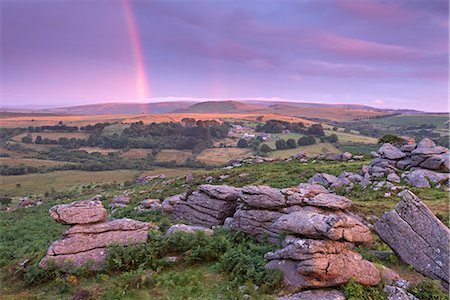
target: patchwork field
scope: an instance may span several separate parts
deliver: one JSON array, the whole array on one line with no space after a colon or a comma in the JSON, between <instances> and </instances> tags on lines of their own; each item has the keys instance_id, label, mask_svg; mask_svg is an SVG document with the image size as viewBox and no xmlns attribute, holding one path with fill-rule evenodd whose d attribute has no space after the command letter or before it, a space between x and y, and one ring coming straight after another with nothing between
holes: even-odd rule
<instances>
[{"instance_id":1,"label":"patchwork field","mask_svg":"<svg viewBox=\"0 0 450 300\"><path fill-rule=\"evenodd\" d=\"M289 157L300 152L300 151L304 151L309 155L315 155L323 153L341 153L342 151L336 148L336 146L330 143L317 143L317 144L305 146L301 146L293 149L279 150L271 151L270 156L275 158L284 159Z\"/></svg>"},{"instance_id":2,"label":"patchwork field","mask_svg":"<svg viewBox=\"0 0 450 300\"><path fill-rule=\"evenodd\" d=\"M156 160L160 162L165 161L175 161L179 163L185 162L188 158L192 156L192 152L188 150L180 150L168 149L164 149L159 152L156 156Z\"/></svg>"},{"instance_id":3,"label":"patchwork field","mask_svg":"<svg viewBox=\"0 0 450 300\"><path fill-rule=\"evenodd\" d=\"M14 116L6 115L0 116L0 127L22 127L35 126L54 125L61 121L66 125L71 126L81 126L103 122L114 122L131 123L141 121L147 124L151 123L170 122L178 122L185 118L193 118L197 120L216 120L220 121L231 120L239 120L256 121L259 117L261 122L272 119L291 122L302 122L307 126L316 122L307 120L294 116L289 116L272 113L233 113L229 114L213 113L192 113L186 114L180 113L160 114L156 115L148 114L122 115L116 115L108 114L104 115L82 116L71 115L67 116L56 115L58 116L40 115L24 115Z\"/></svg>"},{"instance_id":4,"label":"patchwork field","mask_svg":"<svg viewBox=\"0 0 450 300\"><path fill-rule=\"evenodd\" d=\"M337 134L339 141L337 142L342 143L351 143L370 144L377 144L378 140L377 138L362 135L358 134L348 133L337 131L325 130L326 135Z\"/></svg>"},{"instance_id":5,"label":"patchwork field","mask_svg":"<svg viewBox=\"0 0 450 300\"><path fill-rule=\"evenodd\" d=\"M437 126L444 125L448 125L449 119L449 115L443 114L429 114L425 115L400 115L388 117L377 119L372 119L368 122L372 123L397 126L406 125L414 125L429 124L433 124Z\"/></svg>"},{"instance_id":6,"label":"patchwork field","mask_svg":"<svg viewBox=\"0 0 450 300\"><path fill-rule=\"evenodd\" d=\"M301 117L299 118L318 119L331 121L338 122L344 122L372 118L370 117L381 116L386 115L386 113L381 111L362 109L336 108L300 108L291 107L287 108L284 108L273 110L274 113L290 116Z\"/></svg>"},{"instance_id":7,"label":"patchwork field","mask_svg":"<svg viewBox=\"0 0 450 300\"><path fill-rule=\"evenodd\" d=\"M37 159L19 158L6 158L0 157L0 165L14 166L18 166L22 165L24 166L39 167L50 167L57 166L69 163L67 162L56 161L48 160Z\"/></svg>"},{"instance_id":8,"label":"patchwork field","mask_svg":"<svg viewBox=\"0 0 450 300\"><path fill-rule=\"evenodd\" d=\"M197 156L197 160L205 163L209 165L222 165L226 163L230 160L234 158L240 158L238 157L244 158L248 156L252 155L252 151L250 149L232 148L213 148L211 149L207 149L202 152Z\"/></svg>"},{"instance_id":9,"label":"patchwork field","mask_svg":"<svg viewBox=\"0 0 450 300\"><path fill-rule=\"evenodd\" d=\"M134 159L143 158L147 157L150 152L151 154L151 149L130 149L126 151L123 151L122 149L121 154L122 156L127 158Z\"/></svg>"}]
</instances>

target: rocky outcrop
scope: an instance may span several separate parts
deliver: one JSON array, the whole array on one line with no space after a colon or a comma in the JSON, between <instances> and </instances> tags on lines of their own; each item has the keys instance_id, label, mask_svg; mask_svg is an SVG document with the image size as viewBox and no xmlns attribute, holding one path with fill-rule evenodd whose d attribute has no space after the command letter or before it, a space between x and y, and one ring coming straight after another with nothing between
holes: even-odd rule
<instances>
[{"instance_id":1,"label":"rocky outcrop","mask_svg":"<svg viewBox=\"0 0 450 300\"><path fill-rule=\"evenodd\" d=\"M426 138L417 144L412 143L397 147L387 143L382 145L376 153L372 153L373 159L369 166L363 166L360 174L348 172L344 172L338 176L324 173L318 173L309 179L308 183L322 185L331 191L341 188L352 188L356 185L366 187L372 184L375 191L382 187L393 188L393 184L382 184L377 181L384 180L385 176L390 183L400 183L403 177L410 186L428 188L434 185L438 187L443 186L448 187L450 184L449 166L450 162L450 153L447 148L436 145L432 140Z\"/></svg>"},{"instance_id":2,"label":"rocky outcrop","mask_svg":"<svg viewBox=\"0 0 450 300\"><path fill-rule=\"evenodd\" d=\"M166 177L166 175L164 174L160 174L158 175L151 175L141 176L136 179L136 183L141 184L145 184L152 181L156 179L165 179Z\"/></svg>"},{"instance_id":3,"label":"rocky outcrop","mask_svg":"<svg viewBox=\"0 0 450 300\"><path fill-rule=\"evenodd\" d=\"M83 201L78 201L67 204L57 205L50 208L49 213L54 220L59 223L72 225L77 224L86 224L91 223L102 222L106 220L106 210L103 206L102 201L90 200L81 200Z\"/></svg>"},{"instance_id":4,"label":"rocky outcrop","mask_svg":"<svg viewBox=\"0 0 450 300\"><path fill-rule=\"evenodd\" d=\"M128 194L124 194L122 195L114 196L109 205L110 208L113 209L119 207L127 207L131 200L130 196Z\"/></svg>"},{"instance_id":5,"label":"rocky outcrop","mask_svg":"<svg viewBox=\"0 0 450 300\"><path fill-rule=\"evenodd\" d=\"M173 217L177 220L185 220L190 222L191 224L209 227L216 225L222 225L227 217L231 216L234 214L239 194L239 190L230 186L222 185L200 185L198 189L188 194L173 206Z\"/></svg>"},{"instance_id":6,"label":"rocky outcrop","mask_svg":"<svg viewBox=\"0 0 450 300\"><path fill-rule=\"evenodd\" d=\"M345 152L341 154L331 153L324 153L316 155L314 158L318 160L322 160L341 161L347 161L352 159L353 155L349 152Z\"/></svg>"},{"instance_id":7,"label":"rocky outcrop","mask_svg":"<svg viewBox=\"0 0 450 300\"><path fill-rule=\"evenodd\" d=\"M339 241L321 240L291 236L287 236L282 244L283 248L276 251L267 253L265 257L269 260L265 268L277 269L283 272L284 277L283 280L286 288L294 292L300 290L308 288L331 287L346 284L352 277L359 283L366 285L376 285L380 280L380 274L376 267L371 263L363 259L360 254L352 250L354 244L349 242Z\"/></svg>"},{"instance_id":8,"label":"rocky outcrop","mask_svg":"<svg viewBox=\"0 0 450 300\"><path fill-rule=\"evenodd\" d=\"M48 249L46 256L39 262L39 267L45 268L50 260L52 260L63 269L71 267L79 267L89 263L89 269L96 270L101 269L106 261L107 253L107 246L113 243L125 245L133 244L147 241L148 233L149 228L154 226L153 224L129 219L119 219L106 222L106 211L100 201L85 200L63 205L58 205L51 208L49 212L53 219L61 223L74 225L64 232L62 239L53 242Z\"/></svg>"},{"instance_id":9,"label":"rocky outcrop","mask_svg":"<svg viewBox=\"0 0 450 300\"><path fill-rule=\"evenodd\" d=\"M162 207L162 212L165 214L172 214L174 205L182 201L185 201L187 196L186 192L181 194L177 194L177 195L170 196L164 199L161 205Z\"/></svg>"},{"instance_id":10,"label":"rocky outcrop","mask_svg":"<svg viewBox=\"0 0 450 300\"><path fill-rule=\"evenodd\" d=\"M410 191L404 191L399 194L402 200L393 211L385 213L375 225L375 229L381 239L389 245L401 259L411 265L419 272L432 278L440 280L443 286L448 289L449 283L449 258L450 230L437 218L433 214L420 199Z\"/></svg>"},{"instance_id":11,"label":"rocky outcrop","mask_svg":"<svg viewBox=\"0 0 450 300\"><path fill-rule=\"evenodd\" d=\"M268 261L267 268L281 270L284 275L284 282L292 293L303 289L338 286L346 283L353 277L360 283L367 285L376 285L380 280L379 270L353 250L355 244L370 242L372 238L369 228L356 216L347 210L353 205L348 198L329 193L322 185L304 183L294 188L278 189L267 186L245 186L241 188L226 186L205 185L181 198L177 196L177 202L174 206L174 218L188 221L195 226L177 225L172 231L177 231L179 226L181 231L193 232L206 229L197 226L209 227L223 224L225 228L239 231L265 241L276 243L280 241L282 232L290 234L283 240L283 248L266 254Z\"/></svg>"}]
</instances>

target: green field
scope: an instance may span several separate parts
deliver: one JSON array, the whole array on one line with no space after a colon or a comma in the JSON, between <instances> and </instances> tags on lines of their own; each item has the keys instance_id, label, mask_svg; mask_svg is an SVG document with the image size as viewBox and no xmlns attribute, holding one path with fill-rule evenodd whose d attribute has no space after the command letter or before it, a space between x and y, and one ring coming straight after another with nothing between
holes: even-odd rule
<instances>
[{"instance_id":1,"label":"green field","mask_svg":"<svg viewBox=\"0 0 450 300\"><path fill-rule=\"evenodd\" d=\"M325 130L326 137L332 134L336 134L338 137L338 143L341 144L351 143L368 144L377 144L378 139L373 137L366 136L358 134L349 133L332 131L330 130Z\"/></svg>"},{"instance_id":2,"label":"green field","mask_svg":"<svg viewBox=\"0 0 450 300\"><path fill-rule=\"evenodd\" d=\"M301 151L305 151L310 156L319 154L324 153L341 153L341 150L340 150L334 145L330 143L317 143L317 144L305 146L300 146L296 148L292 149L280 150L271 151L270 156L275 158L284 159L296 154Z\"/></svg>"},{"instance_id":3,"label":"green field","mask_svg":"<svg viewBox=\"0 0 450 300\"><path fill-rule=\"evenodd\" d=\"M441 126L446 124L449 120L449 115L441 114L430 114L428 115L401 115L369 120L370 123L380 124L387 125L395 126L410 125L433 124L437 126Z\"/></svg>"},{"instance_id":4,"label":"green field","mask_svg":"<svg viewBox=\"0 0 450 300\"><path fill-rule=\"evenodd\" d=\"M12 176L0 176L1 192L13 197L20 197L43 194L53 188L54 190L63 191L75 186L94 183L96 184L117 183L132 180L138 176L143 175L153 175L164 174L167 176L183 176L199 171L186 168L159 168L149 171L125 170L101 171L96 172L82 171L58 171L42 174L32 174ZM20 184L19 188L16 184Z\"/></svg>"}]
</instances>

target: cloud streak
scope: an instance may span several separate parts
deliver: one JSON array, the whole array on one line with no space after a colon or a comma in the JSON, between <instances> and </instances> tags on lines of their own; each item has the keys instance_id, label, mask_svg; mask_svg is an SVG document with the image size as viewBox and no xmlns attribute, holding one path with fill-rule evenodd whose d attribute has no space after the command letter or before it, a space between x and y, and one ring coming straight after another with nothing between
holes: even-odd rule
<instances>
[{"instance_id":1,"label":"cloud streak","mask_svg":"<svg viewBox=\"0 0 450 300\"><path fill-rule=\"evenodd\" d=\"M196 0L195 4L185 1L137 1L133 0L99 1L28 2L5 0L3 5L2 26L2 90L1 101L7 103L77 103L126 99L149 99L148 82L151 78L151 99L165 97L222 98L226 99L252 97L294 99L319 102L373 104L374 99L395 99L389 103L403 108L406 102L413 108L447 110L448 80L448 0L423 1L417 0L384 1L380 0L290 1L216 1Z\"/></svg>"}]
</instances>

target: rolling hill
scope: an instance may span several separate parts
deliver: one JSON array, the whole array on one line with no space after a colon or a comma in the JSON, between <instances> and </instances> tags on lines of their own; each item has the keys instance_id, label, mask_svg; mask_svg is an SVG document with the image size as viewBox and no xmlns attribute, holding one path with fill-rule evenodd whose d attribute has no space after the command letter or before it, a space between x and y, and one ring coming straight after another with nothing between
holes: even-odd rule
<instances>
[{"instance_id":1,"label":"rolling hill","mask_svg":"<svg viewBox=\"0 0 450 300\"><path fill-rule=\"evenodd\" d=\"M104 103L84 105L65 107L40 110L43 112L47 112L63 114L78 115L90 115L113 114L160 114L173 112L180 109L188 108L195 102L187 101L174 101L172 102L169 101L165 102L143 103Z\"/></svg>"},{"instance_id":2,"label":"rolling hill","mask_svg":"<svg viewBox=\"0 0 450 300\"><path fill-rule=\"evenodd\" d=\"M231 113L254 112L266 109L264 106L235 101L230 100L228 101L211 101L196 103L185 109L181 109L176 111L178 113Z\"/></svg>"}]
</instances>

